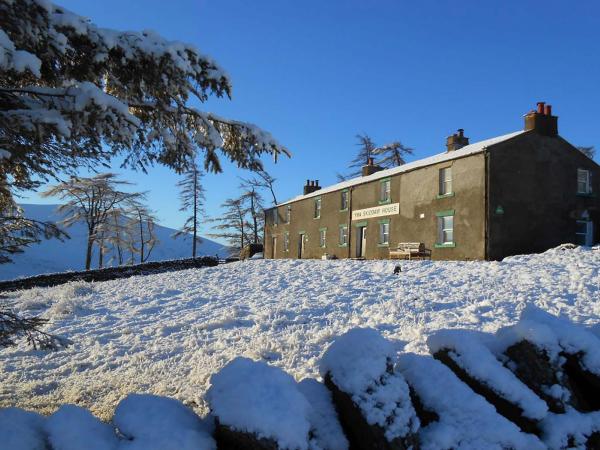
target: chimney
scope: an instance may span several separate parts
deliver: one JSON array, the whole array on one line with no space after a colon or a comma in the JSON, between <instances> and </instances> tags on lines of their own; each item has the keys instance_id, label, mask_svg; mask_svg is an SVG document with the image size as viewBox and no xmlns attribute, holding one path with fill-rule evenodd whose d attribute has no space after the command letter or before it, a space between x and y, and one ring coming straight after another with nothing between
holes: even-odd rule
<instances>
[{"instance_id":1,"label":"chimney","mask_svg":"<svg viewBox=\"0 0 600 450\"><path fill-rule=\"evenodd\" d=\"M305 185L303 189L303 195L306 195L321 189L319 185L318 180L307 180Z\"/></svg>"},{"instance_id":2,"label":"chimney","mask_svg":"<svg viewBox=\"0 0 600 450\"><path fill-rule=\"evenodd\" d=\"M469 144L469 138L464 136L464 129L458 129L457 132L447 138L446 146L448 152L452 151L457 150Z\"/></svg>"},{"instance_id":3,"label":"chimney","mask_svg":"<svg viewBox=\"0 0 600 450\"><path fill-rule=\"evenodd\" d=\"M381 166L377 165L374 164L374 160L371 156L370 158L369 156L367 164L368 165L362 166L362 177L367 176L382 170L383 169Z\"/></svg>"},{"instance_id":4,"label":"chimney","mask_svg":"<svg viewBox=\"0 0 600 450\"><path fill-rule=\"evenodd\" d=\"M532 130L536 131L538 134L546 136L558 136L558 127L557 123L558 117L552 115L552 106L543 102L537 102L537 110L532 110L524 116L525 120L525 125L524 129L527 131Z\"/></svg>"}]
</instances>

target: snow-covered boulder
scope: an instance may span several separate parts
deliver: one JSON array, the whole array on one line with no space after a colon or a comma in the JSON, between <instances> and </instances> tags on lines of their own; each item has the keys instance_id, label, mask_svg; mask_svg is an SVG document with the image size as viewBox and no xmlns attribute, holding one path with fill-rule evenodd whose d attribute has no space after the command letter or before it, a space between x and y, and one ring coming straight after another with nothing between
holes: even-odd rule
<instances>
[{"instance_id":1,"label":"snow-covered boulder","mask_svg":"<svg viewBox=\"0 0 600 450\"><path fill-rule=\"evenodd\" d=\"M348 450L349 443L346 438L339 422L338 416L333 405L331 393L323 384L314 379L307 378L303 380L298 384L298 388L311 405L311 410L309 414L309 421L311 425L311 449L338 450Z\"/></svg>"},{"instance_id":2,"label":"snow-covered boulder","mask_svg":"<svg viewBox=\"0 0 600 450\"><path fill-rule=\"evenodd\" d=\"M530 433L538 433L538 422L548 414L548 405L514 375L511 371L502 364L484 343L494 339L493 335L488 335L468 330L440 330L429 337L427 341L428 346L434 357L450 368L458 378L469 386L473 391L482 396L495 407L498 412L516 424L524 431Z\"/></svg>"},{"instance_id":3,"label":"snow-covered boulder","mask_svg":"<svg viewBox=\"0 0 600 450\"><path fill-rule=\"evenodd\" d=\"M10 407L11 408L0 409L0 448L4 448L12 450L46 450L46 434L44 428L45 422L45 418L39 414L23 410L18 408Z\"/></svg>"},{"instance_id":4,"label":"snow-covered boulder","mask_svg":"<svg viewBox=\"0 0 600 450\"><path fill-rule=\"evenodd\" d=\"M119 441L113 427L101 421L85 409L75 405L62 405L54 414L50 415L45 423L45 428L50 446L52 450L117 450Z\"/></svg>"},{"instance_id":5,"label":"snow-covered boulder","mask_svg":"<svg viewBox=\"0 0 600 450\"><path fill-rule=\"evenodd\" d=\"M280 369L247 358L239 357L231 361L219 372L211 377L211 385L205 397L216 421L215 437L220 450L248 449L265 450L287 449L294 450L309 450L311 407L305 396L300 392L294 379Z\"/></svg>"},{"instance_id":6,"label":"snow-covered boulder","mask_svg":"<svg viewBox=\"0 0 600 450\"><path fill-rule=\"evenodd\" d=\"M465 384L458 379L450 369L440 362L428 356L412 354L403 354L399 359L397 367L414 390L416 402L421 410L420 414L429 418L419 433L422 450L502 450L506 449L521 450L540 450L546 448L536 436L521 432L516 425L497 413L494 407L482 397L476 394Z\"/></svg>"},{"instance_id":7,"label":"snow-covered boulder","mask_svg":"<svg viewBox=\"0 0 600 450\"><path fill-rule=\"evenodd\" d=\"M335 340L323 355L320 365L320 372L332 394L343 427L352 446L357 448L374 449L407 449L417 445L416 433L419 427L419 422L412 404L408 385L402 376L394 371L396 352L393 344L381 336L376 330L356 328L349 331Z\"/></svg>"},{"instance_id":8,"label":"snow-covered boulder","mask_svg":"<svg viewBox=\"0 0 600 450\"><path fill-rule=\"evenodd\" d=\"M123 450L216 450L216 444L210 434L210 430L193 411L177 400L169 398L146 394L131 394L120 402L115 411L113 422L120 432L128 441L122 443Z\"/></svg>"},{"instance_id":9,"label":"snow-covered boulder","mask_svg":"<svg viewBox=\"0 0 600 450\"><path fill-rule=\"evenodd\" d=\"M600 339L584 327L575 325L567 319L554 316L536 307L530 306L525 308L518 323L498 330L495 352L505 354L509 359L507 366L526 384L548 403L552 412L563 413L569 406L583 412L600 410Z\"/></svg>"}]
</instances>

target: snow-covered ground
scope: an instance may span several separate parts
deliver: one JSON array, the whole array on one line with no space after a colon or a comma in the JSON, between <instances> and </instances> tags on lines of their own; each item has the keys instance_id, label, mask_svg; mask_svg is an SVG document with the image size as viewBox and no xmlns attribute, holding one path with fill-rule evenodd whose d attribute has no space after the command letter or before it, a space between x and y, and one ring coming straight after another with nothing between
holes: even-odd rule
<instances>
[{"instance_id":1,"label":"snow-covered ground","mask_svg":"<svg viewBox=\"0 0 600 450\"><path fill-rule=\"evenodd\" d=\"M553 314L564 314L577 323L595 327L600 321L600 249L575 248L570 250L554 249L543 254L514 257L501 262L403 262L400 276L393 275L394 261L253 260L216 267L159 274L98 283L76 283L50 288L41 288L9 294L19 311L52 319L47 330L75 341L73 346L57 352L32 351L25 345L0 351L0 407L17 406L46 413L55 411L62 403L73 403L87 407L101 419L110 419L118 402L131 392L159 394L180 399L200 413L206 413L204 395L209 386L209 377L238 355L278 365L299 380L305 377L318 377L320 357L335 337L354 327L373 327L395 343L396 349L428 354L427 337L441 328L465 328L491 332L516 322L525 305L532 303Z\"/></svg>"},{"instance_id":2,"label":"snow-covered ground","mask_svg":"<svg viewBox=\"0 0 600 450\"><path fill-rule=\"evenodd\" d=\"M24 249L24 253L13 255L13 263L0 265L0 280L5 280L34 275L84 269L85 253L87 238L87 230L83 222L79 222L70 227L65 229L71 238L62 242L56 239L44 240L38 244L34 244ZM149 261L158 261L191 257L191 239L187 238L172 239L172 235L177 231L157 224L154 231L159 241L152 251ZM58 205L44 205L22 204L26 217L42 221L58 222L64 218L55 212ZM219 256L223 257L228 255L228 247L202 236L202 242L197 249L199 255ZM96 268L97 260L97 254L94 250L92 261L92 268ZM105 256L105 265L112 265L110 253Z\"/></svg>"}]
</instances>

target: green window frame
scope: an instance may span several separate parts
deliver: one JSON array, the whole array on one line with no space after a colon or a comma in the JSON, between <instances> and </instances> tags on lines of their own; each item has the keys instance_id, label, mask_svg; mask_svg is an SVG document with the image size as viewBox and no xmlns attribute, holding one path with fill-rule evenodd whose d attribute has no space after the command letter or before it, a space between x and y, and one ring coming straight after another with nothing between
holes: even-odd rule
<instances>
[{"instance_id":1,"label":"green window frame","mask_svg":"<svg viewBox=\"0 0 600 450\"><path fill-rule=\"evenodd\" d=\"M319 244L321 248L326 248L327 230L327 228L325 227L319 229Z\"/></svg>"},{"instance_id":2,"label":"green window frame","mask_svg":"<svg viewBox=\"0 0 600 450\"><path fill-rule=\"evenodd\" d=\"M320 219L321 215L321 212L322 200L320 196L318 197L316 197L314 201L314 216L313 214L314 219Z\"/></svg>"},{"instance_id":3,"label":"green window frame","mask_svg":"<svg viewBox=\"0 0 600 450\"><path fill-rule=\"evenodd\" d=\"M391 203L391 178L388 177L381 180L380 181L380 187L379 204L386 204Z\"/></svg>"},{"instance_id":4,"label":"green window frame","mask_svg":"<svg viewBox=\"0 0 600 450\"><path fill-rule=\"evenodd\" d=\"M390 219L383 219L378 221L379 227L379 238L378 247L389 247L390 223Z\"/></svg>"},{"instance_id":5,"label":"green window frame","mask_svg":"<svg viewBox=\"0 0 600 450\"><path fill-rule=\"evenodd\" d=\"M283 242L284 252L289 252L289 232L285 232L283 235Z\"/></svg>"},{"instance_id":6,"label":"green window frame","mask_svg":"<svg viewBox=\"0 0 600 450\"><path fill-rule=\"evenodd\" d=\"M441 211L436 213L437 219L437 226L438 232L437 243L435 244L435 248L442 248L455 247L456 243L454 239L454 224L455 210L447 210L445 211Z\"/></svg>"},{"instance_id":7,"label":"green window frame","mask_svg":"<svg viewBox=\"0 0 600 450\"><path fill-rule=\"evenodd\" d=\"M348 245L348 226L345 224L341 224L340 226L339 224L338 242L338 246L341 247L347 247Z\"/></svg>"},{"instance_id":8,"label":"green window frame","mask_svg":"<svg viewBox=\"0 0 600 450\"><path fill-rule=\"evenodd\" d=\"M340 194L340 210L341 212L346 211L348 210L349 204L349 189L343 189Z\"/></svg>"},{"instance_id":9,"label":"green window frame","mask_svg":"<svg viewBox=\"0 0 600 450\"><path fill-rule=\"evenodd\" d=\"M439 187L438 198L450 196L454 195L453 189L452 166L441 168L439 170Z\"/></svg>"}]
</instances>

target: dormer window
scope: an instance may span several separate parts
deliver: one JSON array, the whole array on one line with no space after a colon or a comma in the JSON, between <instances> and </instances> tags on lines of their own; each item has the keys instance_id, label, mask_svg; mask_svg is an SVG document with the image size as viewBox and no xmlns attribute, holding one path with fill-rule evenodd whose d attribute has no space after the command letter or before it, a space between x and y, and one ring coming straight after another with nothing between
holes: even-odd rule
<instances>
[{"instance_id":1,"label":"dormer window","mask_svg":"<svg viewBox=\"0 0 600 450\"><path fill-rule=\"evenodd\" d=\"M577 169L577 194L592 194L592 186L591 181L592 175L590 171L586 169Z\"/></svg>"}]
</instances>

